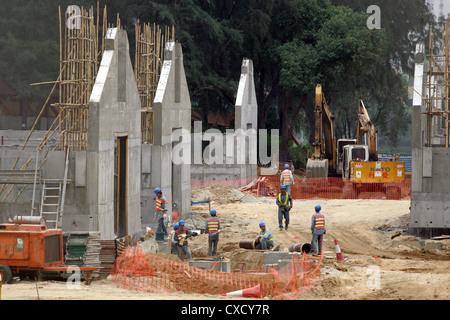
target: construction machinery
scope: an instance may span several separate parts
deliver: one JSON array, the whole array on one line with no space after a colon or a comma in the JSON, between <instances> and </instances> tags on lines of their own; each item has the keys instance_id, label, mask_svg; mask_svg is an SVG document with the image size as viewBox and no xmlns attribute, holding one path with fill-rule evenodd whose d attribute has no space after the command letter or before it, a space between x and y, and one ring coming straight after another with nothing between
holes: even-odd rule
<instances>
[{"instance_id":1,"label":"construction machinery","mask_svg":"<svg viewBox=\"0 0 450 320\"><path fill-rule=\"evenodd\" d=\"M379 161L378 156L376 130L361 99L358 105L358 118L356 139L340 139L336 140L334 123L335 117L327 103L320 84L316 86L315 105L315 140L313 144L314 150L313 154L307 158L306 178L314 178L334 176L343 178L343 190L344 198L357 197L364 192L382 192L389 198L398 199L401 191L399 183L403 181L405 176L405 163L394 159L387 161Z\"/></svg>"},{"instance_id":2,"label":"construction machinery","mask_svg":"<svg viewBox=\"0 0 450 320\"><path fill-rule=\"evenodd\" d=\"M397 160L399 159L391 159L388 161L379 161L378 157L377 142L377 132L370 118L362 100L359 100L356 139L356 144L352 145L347 145L343 147L342 165L342 177L347 180L344 184L344 198L357 197L364 192L379 192L384 194L390 199L398 199L401 195L400 183L405 179L405 163Z\"/></svg>"},{"instance_id":3,"label":"construction machinery","mask_svg":"<svg viewBox=\"0 0 450 320\"><path fill-rule=\"evenodd\" d=\"M69 266L64 264L63 233L61 229L47 229L45 218L37 216L16 216L5 224L0 224L0 275L4 283L11 283L13 276L26 277L34 279L39 272L47 271L63 273L74 269ZM92 272L99 267L94 267L76 266L80 272L84 272L84 276L86 284L90 284L92 277Z\"/></svg>"},{"instance_id":4,"label":"construction machinery","mask_svg":"<svg viewBox=\"0 0 450 320\"><path fill-rule=\"evenodd\" d=\"M312 144L314 148L313 154L308 157L306 169L306 178L315 178L332 176L336 176L341 174L342 165L340 165L344 146L357 143L355 139L340 139L336 142L335 131L335 117L327 103L322 89L322 85L318 84L315 91L315 139Z\"/></svg>"}]
</instances>

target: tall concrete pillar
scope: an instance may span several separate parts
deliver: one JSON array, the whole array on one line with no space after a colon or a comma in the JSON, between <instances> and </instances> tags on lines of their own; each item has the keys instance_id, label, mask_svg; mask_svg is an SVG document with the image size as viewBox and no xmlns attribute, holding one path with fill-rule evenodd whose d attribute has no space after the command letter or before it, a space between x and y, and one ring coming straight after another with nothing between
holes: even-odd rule
<instances>
[{"instance_id":1,"label":"tall concrete pillar","mask_svg":"<svg viewBox=\"0 0 450 320\"><path fill-rule=\"evenodd\" d=\"M450 162L450 149L426 144L428 132L437 132L434 130L425 130L427 125L425 112L426 108L422 100L424 68L425 57L423 44L419 44L416 48L416 60L414 86L412 134L412 157L411 208L409 232L413 235L424 238L428 238L445 234L450 234L450 183L450 171L447 169Z\"/></svg>"}]
</instances>

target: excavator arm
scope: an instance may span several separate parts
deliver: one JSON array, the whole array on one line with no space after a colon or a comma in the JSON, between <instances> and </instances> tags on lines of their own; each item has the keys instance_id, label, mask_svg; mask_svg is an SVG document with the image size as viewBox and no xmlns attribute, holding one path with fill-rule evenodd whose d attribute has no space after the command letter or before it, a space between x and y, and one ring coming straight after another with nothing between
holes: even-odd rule
<instances>
[{"instance_id":1,"label":"excavator arm","mask_svg":"<svg viewBox=\"0 0 450 320\"><path fill-rule=\"evenodd\" d=\"M357 144L365 144L363 140L365 133L367 138L367 144L369 152L369 161L378 161L378 156L376 135L376 131L375 127L370 118L362 100L359 100L358 109L358 117L357 130L356 134Z\"/></svg>"},{"instance_id":2,"label":"excavator arm","mask_svg":"<svg viewBox=\"0 0 450 320\"><path fill-rule=\"evenodd\" d=\"M330 169L336 169L336 152L335 123L335 117L327 103L324 94L323 94L321 85L316 85L315 112L315 140L313 144L314 148L314 154L312 158L322 160L328 158Z\"/></svg>"},{"instance_id":3,"label":"excavator arm","mask_svg":"<svg viewBox=\"0 0 450 320\"><path fill-rule=\"evenodd\" d=\"M316 87L315 98L315 129L314 142L312 143L314 150L312 157L308 159L306 174L307 177L328 177L328 172L335 172L337 167L336 145L335 130L335 124L334 126L335 117L326 102L325 96L322 91L322 87L319 83Z\"/></svg>"}]
</instances>

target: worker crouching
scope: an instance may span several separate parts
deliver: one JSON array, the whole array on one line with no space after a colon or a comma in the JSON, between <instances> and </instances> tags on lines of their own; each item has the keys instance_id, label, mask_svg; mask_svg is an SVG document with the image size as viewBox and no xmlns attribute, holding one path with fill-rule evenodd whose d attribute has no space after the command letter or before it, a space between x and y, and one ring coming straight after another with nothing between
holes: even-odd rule
<instances>
[{"instance_id":1,"label":"worker crouching","mask_svg":"<svg viewBox=\"0 0 450 320\"><path fill-rule=\"evenodd\" d=\"M274 246L275 245L274 238L273 234L271 230L267 228L264 222L260 222L259 226L261 230L258 236L257 237L256 242L255 249L262 250L271 250ZM274 251L278 251L280 246L278 245Z\"/></svg>"},{"instance_id":2,"label":"worker crouching","mask_svg":"<svg viewBox=\"0 0 450 320\"><path fill-rule=\"evenodd\" d=\"M208 252L209 256L215 256L217 252L217 248L219 240L219 234L221 231L220 222L218 218L217 217L217 212L214 208L210 213L211 217L207 219L206 224L206 230L208 233Z\"/></svg>"}]
</instances>

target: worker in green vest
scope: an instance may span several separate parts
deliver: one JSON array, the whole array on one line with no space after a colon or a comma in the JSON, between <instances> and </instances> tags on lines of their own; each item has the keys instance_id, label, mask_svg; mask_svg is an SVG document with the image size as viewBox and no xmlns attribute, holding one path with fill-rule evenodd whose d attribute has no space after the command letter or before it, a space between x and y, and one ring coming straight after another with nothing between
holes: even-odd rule
<instances>
[{"instance_id":1,"label":"worker in green vest","mask_svg":"<svg viewBox=\"0 0 450 320\"><path fill-rule=\"evenodd\" d=\"M278 218L280 231L284 230L283 229L283 217L285 220L285 230L288 230L289 221L290 221L289 213L293 206L293 202L292 198L290 194L286 192L286 186L282 184L281 188L281 192L276 199L276 203L278 207Z\"/></svg>"}]
</instances>

